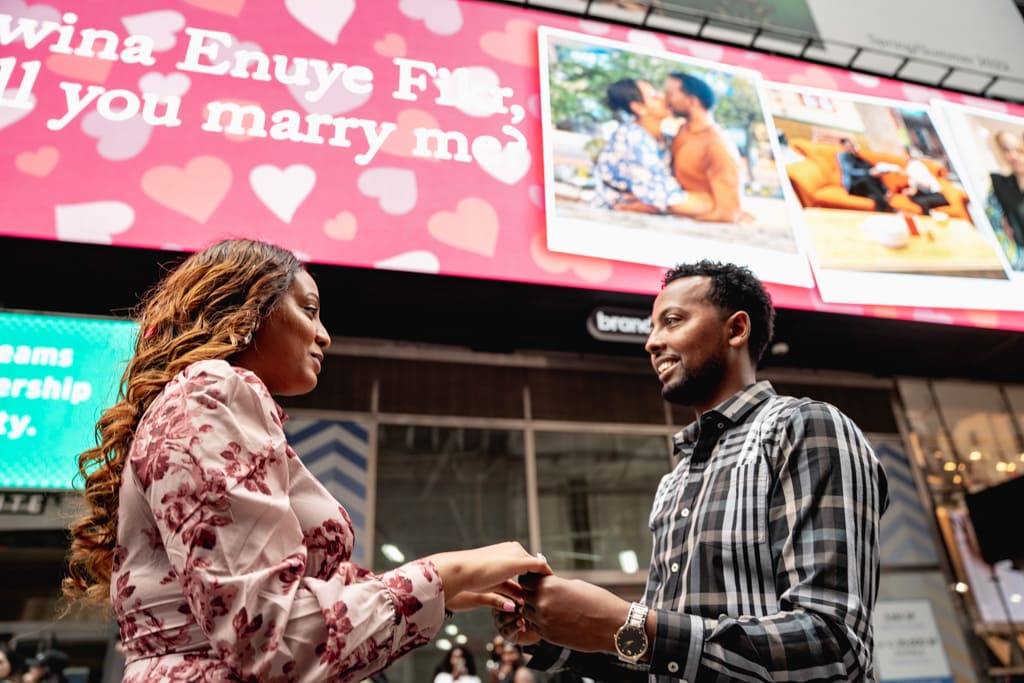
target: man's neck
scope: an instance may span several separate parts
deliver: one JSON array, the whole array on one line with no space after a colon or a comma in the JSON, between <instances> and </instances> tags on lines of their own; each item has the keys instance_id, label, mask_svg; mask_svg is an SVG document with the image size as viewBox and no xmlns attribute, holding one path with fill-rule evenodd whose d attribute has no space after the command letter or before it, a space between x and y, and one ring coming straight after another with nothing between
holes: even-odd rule
<instances>
[{"instance_id":1,"label":"man's neck","mask_svg":"<svg viewBox=\"0 0 1024 683\"><path fill-rule=\"evenodd\" d=\"M698 422L704 413L712 410L745 388L757 382L756 377L752 371L750 372L741 372L732 377L728 377L724 379L715 392L709 399L698 406L694 406Z\"/></svg>"},{"instance_id":2,"label":"man's neck","mask_svg":"<svg viewBox=\"0 0 1024 683\"><path fill-rule=\"evenodd\" d=\"M688 132L695 133L705 130L713 126L714 122L709 112L705 110L691 110L691 111L683 128Z\"/></svg>"}]
</instances>

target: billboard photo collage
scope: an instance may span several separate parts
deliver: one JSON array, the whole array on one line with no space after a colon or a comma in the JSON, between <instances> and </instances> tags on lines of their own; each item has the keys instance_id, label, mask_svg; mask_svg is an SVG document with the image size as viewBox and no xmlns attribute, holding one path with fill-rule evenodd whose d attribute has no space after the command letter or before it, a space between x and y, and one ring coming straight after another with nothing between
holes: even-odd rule
<instances>
[{"instance_id":1,"label":"billboard photo collage","mask_svg":"<svg viewBox=\"0 0 1024 683\"><path fill-rule=\"evenodd\" d=\"M729 46L497 3L439 0L392 3L297 3L193 2L76 3L0 2L0 178L6 191L0 210L0 234L24 238L180 251L196 251L220 236L242 234L279 243L315 263L651 295L657 292L665 267L705 257L745 264L767 282L777 307L1024 331L1024 107Z\"/></svg>"},{"instance_id":2,"label":"billboard photo collage","mask_svg":"<svg viewBox=\"0 0 1024 683\"><path fill-rule=\"evenodd\" d=\"M666 266L665 254L698 254L702 257L743 262L768 282L817 288L824 302L918 307L1017 310L1024 308L1024 200L1018 180L1024 181L1024 119L936 99L923 104L766 80L760 71L663 52L574 32L540 28L548 245L552 250Z\"/></svg>"}]
</instances>

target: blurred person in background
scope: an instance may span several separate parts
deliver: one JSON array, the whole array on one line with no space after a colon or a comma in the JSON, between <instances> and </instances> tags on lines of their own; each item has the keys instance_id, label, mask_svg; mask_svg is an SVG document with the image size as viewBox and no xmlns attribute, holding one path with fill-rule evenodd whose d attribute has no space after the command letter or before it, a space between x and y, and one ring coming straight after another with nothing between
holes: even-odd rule
<instances>
[{"instance_id":1,"label":"blurred person in background","mask_svg":"<svg viewBox=\"0 0 1024 683\"><path fill-rule=\"evenodd\" d=\"M48 649L40 652L26 662L27 671L22 676L22 683L68 683L64 673L69 663L69 657L63 652L56 649Z\"/></svg>"},{"instance_id":2,"label":"blurred person in background","mask_svg":"<svg viewBox=\"0 0 1024 683\"><path fill-rule=\"evenodd\" d=\"M451 650L445 653L441 661L435 669L433 683L481 683L480 679L476 674L475 660L471 652L461 645L455 645Z\"/></svg>"}]
</instances>

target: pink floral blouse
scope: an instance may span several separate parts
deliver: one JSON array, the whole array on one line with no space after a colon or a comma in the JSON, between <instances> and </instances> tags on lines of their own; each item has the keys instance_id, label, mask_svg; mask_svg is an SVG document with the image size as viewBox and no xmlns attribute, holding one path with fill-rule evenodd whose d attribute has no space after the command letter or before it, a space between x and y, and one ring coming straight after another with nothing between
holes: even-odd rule
<instances>
[{"instance_id":1,"label":"pink floral blouse","mask_svg":"<svg viewBox=\"0 0 1024 683\"><path fill-rule=\"evenodd\" d=\"M349 561L355 535L348 514L288 447L282 425L285 415L255 374L220 360L194 363L169 382L141 420L123 473L111 594L127 656L125 681L150 683L161 681L357 681L382 668L404 653L431 640L443 622L443 586L434 564L418 560L377 576Z\"/></svg>"}]
</instances>

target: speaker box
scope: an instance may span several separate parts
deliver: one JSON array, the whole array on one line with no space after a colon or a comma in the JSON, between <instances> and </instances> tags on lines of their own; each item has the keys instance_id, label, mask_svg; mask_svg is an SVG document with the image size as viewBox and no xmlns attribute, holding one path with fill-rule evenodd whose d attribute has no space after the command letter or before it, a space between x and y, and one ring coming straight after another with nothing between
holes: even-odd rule
<instances>
[{"instance_id":1,"label":"speaker box","mask_svg":"<svg viewBox=\"0 0 1024 683\"><path fill-rule=\"evenodd\" d=\"M986 563L993 564L1005 560L1011 560L1017 563L1024 562L1024 532L1021 528L1021 523L1024 519L1024 476L1019 476L1014 479L998 484L966 496L966 502L981 554Z\"/></svg>"}]
</instances>

